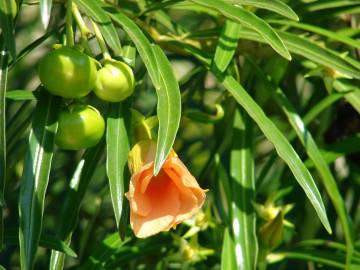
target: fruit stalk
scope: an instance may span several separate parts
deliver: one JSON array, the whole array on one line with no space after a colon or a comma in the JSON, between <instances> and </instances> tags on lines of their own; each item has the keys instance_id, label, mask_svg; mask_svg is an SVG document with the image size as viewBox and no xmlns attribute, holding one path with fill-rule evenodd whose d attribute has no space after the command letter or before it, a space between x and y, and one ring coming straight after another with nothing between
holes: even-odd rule
<instances>
[{"instance_id":1,"label":"fruit stalk","mask_svg":"<svg viewBox=\"0 0 360 270\"><path fill-rule=\"evenodd\" d=\"M74 46L74 35L72 27L72 0L67 0L66 5L66 45L70 47Z\"/></svg>"},{"instance_id":2,"label":"fruit stalk","mask_svg":"<svg viewBox=\"0 0 360 270\"><path fill-rule=\"evenodd\" d=\"M94 32L100 48L103 55L104 60L111 60L111 57L107 47L104 39L101 33L99 28L96 23L95 23L91 20L92 25L94 29Z\"/></svg>"},{"instance_id":3,"label":"fruit stalk","mask_svg":"<svg viewBox=\"0 0 360 270\"><path fill-rule=\"evenodd\" d=\"M91 52L88 42L88 38L91 34L91 32L85 23L77 6L75 3L72 3L72 13L75 19L76 23L79 28L81 36L80 38L82 46L84 47L86 52Z\"/></svg>"}]
</instances>

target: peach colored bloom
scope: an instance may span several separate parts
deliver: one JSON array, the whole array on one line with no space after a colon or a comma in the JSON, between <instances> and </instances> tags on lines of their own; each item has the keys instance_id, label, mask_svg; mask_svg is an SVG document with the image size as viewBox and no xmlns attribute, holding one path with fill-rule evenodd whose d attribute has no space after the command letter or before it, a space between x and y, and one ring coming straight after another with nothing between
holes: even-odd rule
<instances>
[{"instance_id":1,"label":"peach colored bloom","mask_svg":"<svg viewBox=\"0 0 360 270\"><path fill-rule=\"evenodd\" d=\"M191 217L200 209L204 202L205 198L205 190L201 189L196 180L177 156L173 150L169 155L160 172L157 176L153 176L153 166L155 154L156 144L149 140L144 140L135 145L129 154L129 167L132 174L129 187L129 191L125 194L129 201L131 210L130 217L131 226L136 236L140 238L145 238L163 231L167 231L183 221Z\"/></svg>"}]
</instances>

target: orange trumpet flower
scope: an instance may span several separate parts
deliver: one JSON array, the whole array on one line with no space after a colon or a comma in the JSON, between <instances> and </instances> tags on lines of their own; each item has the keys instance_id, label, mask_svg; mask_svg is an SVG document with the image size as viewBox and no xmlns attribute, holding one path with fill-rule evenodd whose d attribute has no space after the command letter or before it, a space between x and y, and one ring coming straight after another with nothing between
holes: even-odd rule
<instances>
[{"instance_id":1,"label":"orange trumpet flower","mask_svg":"<svg viewBox=\"0 0 360 270\"><path fill-rule=\"evenodd\" d=\"M205 200L205 191L200 187L195 179L178 157L174 151L171 152L157 176L153 176L153 168L156 148L156 144L150 140L144 140L136 144L129 153L129 158L128 163L132 176L130 181L129 190L125 195L130 203L130 224L136 236L140 238L145 238L156 234L162 231L167 231L183 221L193 216L202 206Z\"/></svg>"}]
</instances>

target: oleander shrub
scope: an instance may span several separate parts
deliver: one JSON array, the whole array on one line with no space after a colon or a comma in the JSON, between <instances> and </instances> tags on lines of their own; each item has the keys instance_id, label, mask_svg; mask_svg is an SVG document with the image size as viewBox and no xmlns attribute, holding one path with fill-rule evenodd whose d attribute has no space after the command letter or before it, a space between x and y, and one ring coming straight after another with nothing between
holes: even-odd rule
<instances>
[{"instance_id":1,"label":"oleander shrub","mask_svg":"<svg viewBox=\"0 0 360 270\"><path fill-rule=\"evenodd\" d=\"M360 0L0 0L0 269L32 269L87 269L251 270L360 269Z\"/></svg>"}]
</instances>

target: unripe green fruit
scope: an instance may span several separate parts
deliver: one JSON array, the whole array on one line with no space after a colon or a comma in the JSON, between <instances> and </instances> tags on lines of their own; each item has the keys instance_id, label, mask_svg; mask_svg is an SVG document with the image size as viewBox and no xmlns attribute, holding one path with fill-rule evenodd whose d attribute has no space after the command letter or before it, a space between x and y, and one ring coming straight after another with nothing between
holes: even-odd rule
<instances>
[{"instance_id":1,"label":"unripe green fruit","mask_svg":"<svg viewBox=\"0 0 360 270\"><path fill-rule=\"evenodd\" d=\"M118 61L109 61L105 63L104 67L99 70L97 79L96 84L94 90L95 94L101 99L110 102L118 102L123 100L130 96L134 92L135 82L134 75L132 69L126 64L122 62Z\"/></svg>"},{"instance_id":2,"label":"unripe green fruit","mask_svg":"<svg viewBox=\"0 0 360 270\"><path fill-rule=\"evenodd\" d=\"M60 113L57 133L56 134L55 141L58 146L63 149L72 150L78 150L91 147L97 144L103 136L105 128L105 122L103 118L97 109L89 105L75 104L64 110Z\"/></svg>"},{"instance_id":3,"label":"unripe green fruit","mask_svg":"<svg viewBox=\"0 0 360 270\"><path fill-rule=\"evenodd\" d=\"M67 47L62 47L55 50L50 53L41 60L39 66L39 76L42 83L51 94L57 95L66 98L79 98L85 96L94 88L97 76L97 71L95 61L85 54L76 49Z\"/></svg>"}]
</instances>

